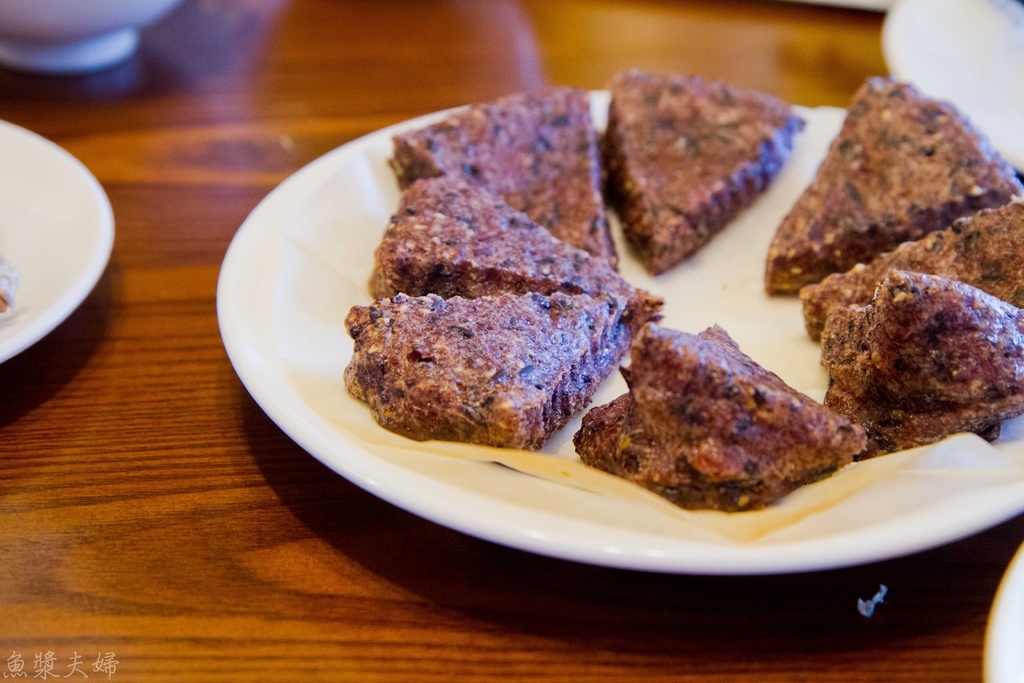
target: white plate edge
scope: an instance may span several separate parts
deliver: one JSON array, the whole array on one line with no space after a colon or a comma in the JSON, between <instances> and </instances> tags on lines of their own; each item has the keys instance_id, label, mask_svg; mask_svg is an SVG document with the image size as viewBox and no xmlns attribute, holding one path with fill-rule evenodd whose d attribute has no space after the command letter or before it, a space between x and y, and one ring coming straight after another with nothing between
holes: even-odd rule
<instances>
[{"instance_id":1,"label":"white plate edge","mask_svg":"<svg viewBox=\"0 0 1024 683\"><path fill-rule=\"evenodd\" d=\"M1015 554L1004 574L997 589L987 624L984 643L984 683L1024 683L1024 652L1021 647L1024 642L1024 544ZM1014 657L1016 661L1015 669L1011 661Z\"/></svg>"},{"instance_id":2,"label":"white plate edge","mask_svg":"<svg viewBox=\"0 0 1024 683\"><path fill-rule=\"evenodd\" d=\"M71 287L55 302L45 309L37 318L0 346L0 363L9 360L32 346L51 332L74 312L93 290L105 271L112 254L115 235L115 224L112 206L102 186L89 169L76 157L59 145L32 131L12 123L0 119L0 128L7 128L14 134L23 136L51 152L75 170L96 203L100 220L96 226L98 238L81 274Z\"/></svg>"}]
</instances>

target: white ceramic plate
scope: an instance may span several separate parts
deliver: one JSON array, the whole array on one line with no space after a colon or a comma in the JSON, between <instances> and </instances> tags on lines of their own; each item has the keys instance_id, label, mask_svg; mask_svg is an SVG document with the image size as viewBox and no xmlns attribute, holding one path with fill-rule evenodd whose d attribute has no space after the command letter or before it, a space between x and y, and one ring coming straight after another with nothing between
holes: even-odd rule
<instances>
[{"instance_id":1,"label":"white ceramic plate","mask_svg":"<svg viewBox=\"0 0 1024 683\"><path fill-rule=\"evenodd\" d=\"M986 683L1022 683L1024 679L1024 609L1024 546L1022 546L1011 563L1001 582L995 598L986 633L984 663L984 679Z\"/></svg>"},{"instance_id":2,"label":"white ceramic plate","mask_svg":"<svg viewBox=\"0 0 1024 683\"><path fill-rule=\"evenodd\" d=\"M0 253L21 272L21 285L16 294L16 307L0 315L0 362L5 361L41 339L75 310L96 284L110 257L114 234L113 214L108 199L93 175L76 159L58 146L23 128L0 121L0 246Z\"/></svg>"},{"instance_id":3,"label":"white ceramic plate","mask_svg":"<svg viewBox=\"0 0 1024 683\"><path fill-rule=\"evenodd\" d=\"M366 407L347 395L340 377L353 348L342 323L349 307L371 302L366 288L374 249L400 194L387 164L393 134L438 120L440 113L386 129L347 144L308 165L275 189L243 223L226 254L218 284L218 315L226 350L244 385L269 416L300 445L339 474L380 497L437 523L492 541L543 554L597 564L668 572L751 574L813 570L869 562L929 548L983 530L1024 510L1024 422L1008 424L996 449L973 437L959 437L922 455L889 456L849 467L825 482L802 489L773 510L736 515L682 512L652 495L639 501L625 494L644 491L604 475L596 475L628 489L609 494L558 480L576 469L593 475L574 455L571 440L580 418L555 435L535 462L566 468L549 476L529 476L486 460L507 460L519 452L455 444L413 442L378 428ZM766 297L763 288L764 257L776 226L811 178L843 119L841 109L801 110L808 124L781 176L762 197L693 258L663 277L651 278L619 242L622 274L630 281L666 297L665 324L691 332L719 322L751 356L800 390L820 400L827 382L819 363L820 349L806 337L798 300ZM595 394L594 404L607 402L625 390L621 378L613 376ZM601 128L607 113L607 93L592 96L595 123Z\"/></svg>"},{"instance_id":4,"label":"white ceramic plate","mask_svg":"<svg viewBox=\"0 0 1024 683\"><path fill-rule=\"evenodd\" d=\"M899 79L914 82L925 94L952 102L986 133L1003 156L1020 171L1024 171L1024 77L1024 7L1014 0L898 0L887 15L883 32L883 51L890 70Z\"/></svg>"},{"instance_id":5,"label":"white ceramic plate","mask_svg":"<svg viewBox=\"0 0 1024 683\"><path fill-rule=\"evenodd\" d=\"M890 7L894 0L788 0L794 2L800 2L806 4L824 5L876 11L884 11Z\"/></svg>"}]
</instances>

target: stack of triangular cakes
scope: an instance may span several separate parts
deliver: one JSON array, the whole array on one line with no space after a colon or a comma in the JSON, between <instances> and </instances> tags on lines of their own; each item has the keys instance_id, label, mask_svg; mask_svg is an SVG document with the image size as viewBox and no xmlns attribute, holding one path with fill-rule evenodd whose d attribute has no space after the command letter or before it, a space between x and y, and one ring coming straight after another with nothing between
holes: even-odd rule
<instances>
[{"instance_id":1,"label":"stack of triangular cakes","mask_svg":"<svg viewBox=\"0 0 1024 683\"><path fill-rule=\"evenodd\" d=\"M375 305L354 309L347 322L357 344L345 378L350 392L368 403L379 423L416 439L439 438L536 449L588 401L594 390L616 366L643 325L659 318L662 300L627 284L615 271L618 259L603 206L601 152L586 93L568 88L551 88L471 106L431 126L395 137L392 164L404 193L378 248L370 287ZM613 80L613 121L604 153L615 195L626 195L625 185L643 176L646 188L631 194L633 201L668 217L672 206L683 203L679 188L686 186L691 216L660 221L655 242L685 245L657 255L633 240L651 271L663 271L697 249L762 190L782 165L803 122L785 104L769 96L697 78L652 75L633 71ZM665 121L673 122L673 142L686 134L692 142L681 158L692 168L713 168L699 182L693 173L682 175L644 151L665 131ZM654 120L648 108L653 93L662 98L662 113Z\"/></svg>"},{"instance_id":2,"label":"stack of triangular cakes","mask_svg":"<svg viewBox=\"0 0 1024 683\"><path fill-rule=\"evenodd\" d=\"M593 129L586 92L556 87L470 106L431 126L395 137L391 163L404 193L376 251L370 291L376 302L353 308L345 322L356 345L344 378L350 394L367 403L380 425L411 438L451 440L537 450L589 402L595 390L630 352L629 393L588 413L574 441L583 462L651 489L683 507L746 510L768 505L798 486L827 476L854 459L928 442L960 429L992 437L1005 417L1024 412L1024 315L1014 307L1024 301L1024 204L1010 203L1023 190L1012 170L956 110L895 81L871 78L858 93L815 179L779 227L767 258L766 287L773 294L801 292L809 334L823 340L832 385L824 406L800 394L741 352L725 331L715 327L694 336L658 326L663 300L624 281L604 208L603 190L618 214L631 252L655 275L668 271L698 250L764 191L783 167L804 124L792 108L772 96L693 76L661 75L632 70L612 78L608 129L602 137ZM982 350L978 338L999 340Z\"/></svg>"},{"instance_id":3,"label":"stack of triangular cakes","mask_svg":"<svg viewBox=\"0 0 1024 683\"><path fill-rule=\"evenodd\" d=\"M1024 189L1014 172L983 135L951 105L926 98L911 85L873 77L855 95L842 128L812 182L780 226L767 256L766 283L770 293L800 292L808 335L823 342L823 363L830 377L826 404L866 428L869 440L861 458L930 443L964 430L995 440L1002 420L1024 413L1024 355L1021 351L1024 293Z\"/></svg>"},{"instance_id":4,"label":"stack of triangular cakes","mask_svg":"<svg viewBox=\"0 0 1024 683\"><path fill-rule=\"evenodd\" d=\"M349 392L368 403L379 424L411 438L457 440L497 446L537 449L583 407L628 349L631 339L646 321L659 318L663 300L631 286L615 271L617 258L603 207L598 142L585 92L567 88L552 88L470 107L433 126L396 137L392 165L405 192L378 248L370 288L377 300L372 307L355 307L346 322L356 347L345 377Z\"/></svg>"}]
</instances>

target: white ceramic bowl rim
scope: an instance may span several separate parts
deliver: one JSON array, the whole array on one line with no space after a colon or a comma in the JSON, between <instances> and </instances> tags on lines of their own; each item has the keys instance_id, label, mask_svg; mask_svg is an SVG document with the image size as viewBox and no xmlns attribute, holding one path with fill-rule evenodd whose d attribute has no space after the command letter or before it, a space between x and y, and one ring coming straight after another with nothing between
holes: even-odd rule
<instances>
[{"instance_id":1,"label":"white ceramic bowl rim","mask_svg":"<svg viewBox=\"0 0 1024 683\"><path fill-rule=\"evenodd\" d=\"M127 27L139 27L158 20L182 0L0 0L0 40L30 42L48 44L79 40Z\"/></svg>"}]
</instances>

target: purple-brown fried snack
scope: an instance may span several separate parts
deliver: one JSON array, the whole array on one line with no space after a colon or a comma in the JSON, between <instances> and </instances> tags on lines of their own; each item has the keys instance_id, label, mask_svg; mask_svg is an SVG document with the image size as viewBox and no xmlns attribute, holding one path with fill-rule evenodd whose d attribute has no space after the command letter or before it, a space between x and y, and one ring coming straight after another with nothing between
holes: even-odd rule
<instances>
[{"instance_id":1,"label":"purple-brown fried snack","mask_svg":"<svg viewBox=\"0 0 1024 683\"><path fill-rule=\"evenodd\" d=\"M931 443L958 432L974 432L992 441L998 436L1001 422L1024 412L1024 311L969 285L942 277L892 270L882 280L871 303L863 307L849 306L830 314L823 333L823 362L831 378L824 404L865 427L870 443L861 458Z\"/></svg>"},{"instance_id":2,"label":"purple-brown fried snack","mask_svg":"<svg viewBox=\"0 0 1024 683\"><path fill-rule=\"evenodd\" d=\"M870 78L855 96L838 137L834 140L813 181L781 223L768 252L765 287L770 294L792 293L835 272L843 272L905 242L948 227L956 218L1003 205L1024 190L1010 165L999 156L986 137L969 123L952 105L923 97L913 86L881 78Z\"/></svg>"},{"instance_id":3,"label":"purple-brown fried snack","mask_svg":"<svg viewBox=\"0 0 1024 683\"><path fill-rule=\"evenodd\" d=\"M647 324L632 346L632 365L625 375L631 391L609 404L592 409L584 416L582 429L573 437L577 452L585 463L635 482L685 508L736 511L763 508L802 485L825 478L850 462L866 441L863 429L795 390L741 352L725 331L715 326L696 336Z\"/></svg>"},{"instance_id":4,"label":"purple-brown fried snack","mask_svg":"<svg viewBox=\"0 0 1024 683\"><path fill-rule=\"evenodd\" d=\"M850 305L863 305L870 302L880 281L890 269L932 274L961 281L1018 307L1024 306L1024 203L1014 202L998 209L984 210L975 215L958 219L950 228L930 234L919 240L902 244L894 250L879 256L866 265L860 264L845 273L832 274L819 283L803 287L800 291L807 332L814 339L819 340L825 323L832 311Z\"/></svg>"},{"instance_id":5,"label":"purple-brown fried snack","mask_svg":"<svg viewBox=\"0 0 1024 683\"><path fill-rule=\"evenodd\" d=\"M755 199L775 177L791 152L793 137L804 125L787 104L769 95L694 76L653 74L633 69L614 76L609 85L612 97L603 149L610 197L620 216L625 233L653 275L664 272L697 250Z\"/></svg>"},{"instance_id":6,"label":"purple-brown fried snack","mask_svg":"<svg viewBox=\"0 0 1024 683\"><path fill-rule=\"evenodd\" d=\"M608 292L628 301L624 320L634 334L645 322L659 315L663 300L628 284L604 259L597 258L552 236L548 231L483 188L456 177L444 176L415 182L403 194L397 213L393 217L376 252L374 274L371 280L371 295L381 299L401 292L415 297L433 293L445 298L457 296L469 298L505 293L525 294L531 292L599 295Z\"/></svg>"},{"instance_id":7,"label":"purple-brown fried snack","mask_svg":"<svg viewBox=\"0 0 1024 683\"><path fill-rule=\"evenodd\" d=\"M609 230L601 193L601 174L596 134L591 119L587 95L583 91L562 87L511 95L492 102L476 104L424 129L396 136L391 164L403 189L419 179L448 174L478 182L551 232L554 236L616 266L616 254Z\"/></svg>"},{"instance_id":8,"label":"purple-brown fried snack","mask_svg":"<svg viewBox=\"0 0 1024 683\"><path fill-rule=\"evenodd\" d=\"M402 295L376 301L371 307L354 306L345 320L349 335L355 340L353 356L343 376L349 393L367 404L379 425L415 440L462 441L501 447L536 449L590 401L590 397L628 349L630 335L622 319L625 301L613 295L590 296L555 293L551 297L535 294L446 300L434 295L416 298Z\"/></svg>"}]
</instances>

